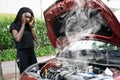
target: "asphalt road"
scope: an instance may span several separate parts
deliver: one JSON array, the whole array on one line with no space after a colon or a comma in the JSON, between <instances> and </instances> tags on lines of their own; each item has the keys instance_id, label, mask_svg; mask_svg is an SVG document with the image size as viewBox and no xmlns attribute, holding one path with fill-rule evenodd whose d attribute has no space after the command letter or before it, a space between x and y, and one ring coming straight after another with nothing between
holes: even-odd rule
<instances>
[{"instance_id":1,"label":"asphalt road","mask_svg":"<svg viewBox=\"0 0 120 80\"><path fill-rule=\"evenodd\" d=\"M15 61L16 60L12 61L8 61L2 62L2 71L4 79L5 80L19 80L20 77L18 67ZM45 56L43 57L39 57L37 58L38 62L42 62L52 58L55 56Z\"/></svg>"}]
</instances>

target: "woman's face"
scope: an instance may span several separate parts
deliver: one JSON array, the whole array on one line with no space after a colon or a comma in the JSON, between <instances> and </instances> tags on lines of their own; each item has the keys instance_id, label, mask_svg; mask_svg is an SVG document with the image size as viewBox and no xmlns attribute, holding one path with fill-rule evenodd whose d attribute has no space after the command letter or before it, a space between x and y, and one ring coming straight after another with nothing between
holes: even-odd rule
<instances>
[{"instance_id":1,"label":"woman's face","mask_svg":"<svg viewBox=\"0 0 120 80\"><path fill-rule=\"evenodd\" d=\"M26 22L30 22L32 15L28 12L25 13Z\"/></svg>"}]
</instances>

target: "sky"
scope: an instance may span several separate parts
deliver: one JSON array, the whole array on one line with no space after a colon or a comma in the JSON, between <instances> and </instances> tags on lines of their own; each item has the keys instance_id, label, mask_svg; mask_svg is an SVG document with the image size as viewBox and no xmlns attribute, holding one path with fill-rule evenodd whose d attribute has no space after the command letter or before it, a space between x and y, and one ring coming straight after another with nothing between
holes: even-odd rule
<instances>
[{"instance_id":1,"label":"sky","mask_svg":"<svg viewBox=\"0 0 120 80\"><path fill-rule=\"evenodd\" d=\"M41 13L42 12L46 9L57 0L0 0L0 13L6 13L13 14L17 14L18 10L22 7L28 7L32 9L36 17L37 14L39 16Z\"/></svg>"},{"instance_id":2,"label":"sky","mask_svg":"<svg viewBox=\"0 0 120 80\"><path fill-rule=\"evenodd\" d=\"M1 13L16 14L17 14L17 13L20 8L25 6L31 8L33 11L36 17L37 16L41 16L41 12L43 16L43 14L44 10L48 8L48 7L52 4L57 0L0 0L0 13ZM112 0L109 2L106 1L108 0L102 0L107 6L120 9L120 0Z\"/></svg>"}]
</instances>

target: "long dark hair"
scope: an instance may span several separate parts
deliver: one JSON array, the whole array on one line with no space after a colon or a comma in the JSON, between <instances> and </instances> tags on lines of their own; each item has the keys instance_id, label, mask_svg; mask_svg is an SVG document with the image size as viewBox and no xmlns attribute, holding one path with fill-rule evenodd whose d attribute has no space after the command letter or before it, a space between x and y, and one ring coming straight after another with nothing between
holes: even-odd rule
<instances>
[{"instance_id":1,"label":"long dark hair","mask_svg":"<svg viewBox=\"0 0 120 80\"><path fill-rule=\"evenodd\" d=\"M22 22L22 14L28 12L34 17L33 11L29 8L27 7L21 7L23 8L19 8L21 9L19 10L17 15L16 16L15 20L12 22L18 24L20 25Z\"/></svg>"}]
</instances>

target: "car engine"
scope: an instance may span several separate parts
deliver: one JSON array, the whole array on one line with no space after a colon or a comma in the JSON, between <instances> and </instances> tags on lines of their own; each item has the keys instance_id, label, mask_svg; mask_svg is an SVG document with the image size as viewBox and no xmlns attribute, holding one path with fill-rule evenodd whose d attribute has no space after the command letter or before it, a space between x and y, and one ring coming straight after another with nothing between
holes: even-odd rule
<instances>
[{"instance_id":1,"label":"car engine","mask_svg":"<svg viewBox=\"0 0 120 80\"><path fill-rule=\"evenodd\" d=\"M82 63L82 62L74 60L67 60L63 59L59 62L62 62L63 65L61 66L56 66L53 68L46 69L45 72L44 76L42 78L46 79L55 80L113 80L112 76L111 76L107 74L105 74L105 69L101 66L97 67L99 66L89 65L85 65L88 63L86 62Z\"/></svg>"},{"instance_id":2,"label":"car engine","mask_svg":"<svg viewBox=\"0 0 120 80\"><path fill-rule=\"evenodd\" d=\"M105 69L101 66L97 66L89 64L90 65L85 65L88 63L86 62L82 63L82 62L76 60L62 59L57 58L57 59L55 58L54 60L47 63L40 69L42 70L38 69L41 68L38 66L42 64L38 64L38 63L32 67L28 68L25 72L25 74L27 74L30 78L30 76L35 79L32 80L113 80L113 79L112 75L107 74L105 73L106 69Z\"/></svg>"}]
</instances>

